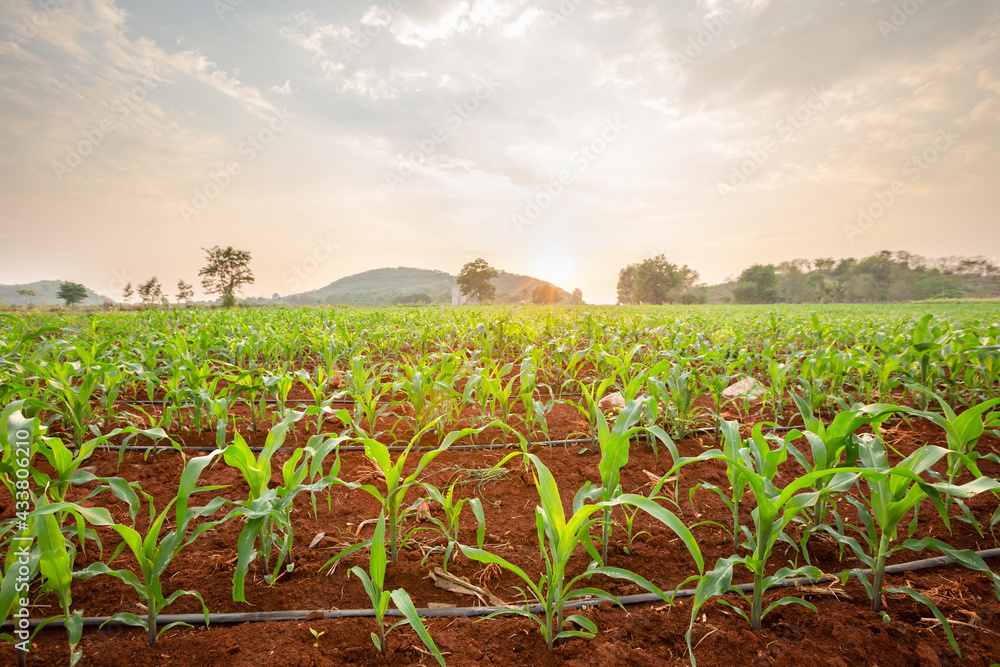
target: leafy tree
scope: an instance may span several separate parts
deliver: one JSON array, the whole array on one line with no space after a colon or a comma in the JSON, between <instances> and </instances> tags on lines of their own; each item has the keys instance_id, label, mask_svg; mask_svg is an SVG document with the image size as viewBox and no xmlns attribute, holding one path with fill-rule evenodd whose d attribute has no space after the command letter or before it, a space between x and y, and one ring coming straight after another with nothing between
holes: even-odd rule
<instances>
[{"instance_id":1,"label":"leafy tree","mask_svg":"<svg viewBox=\"0 0 1000 667\"><path fill-rule=\"evenodd\" d=\"M177 282L177 299L178 303L182 301L186 304L189 303L190 299L194 296L193 286L187 283L182 279Z\"/></svg>"},{"instance_id":2,"label":"leafy tree","mask_svg":"<svg viewBox=\"0 0 1000 667\"><path fill-rule=\"evenodd\" d=\"M149 306L161 301L163 295L162 286L155 276L138 287L138 294L144 305Z\"/></svg>"},{"instance_id":3,"label":"leafy tree","mask_svg":"<svg viewBox=\"0 0 1000 667\"><path fill-rule=\"evenodd\" d=\"M484 259L479 258L464 265L456 281L463 294L481 303L493 300L496 295L496 289L491 280L499 277L499 272L488 264Z\"/></svg>"},{"instance_id":4,"label":"leafy tree","mask_svg":"<svg viewBox=\"0 0 1000 667\"><path fill-rule=\"evenodd\" d=\"M430 295L423 293L410 293L412 294L407 294L400 297L397 302L400 304L429 304L433 301Z\"/></svg>"},{"instance_id":5,"label":"leafy tree","mask_svg":"<svg viewBox=\"0 0 1000 667\"><path fill-rule=\"evenodd\" d=\"M24 297L25 307L26 309L28 306L28 299L36 296L34 290L22 289L17 290L17 294Z\"/></svg>"},{"instance_id":6,"label":"leafy tree","mask_svg":"<svg viewBox=\"0 0 1000 667\"><path fill-rule=\"evenodd\" d=\"M681 295L693 288L699 277L697 272L686 266L679 267L669 261L661 254L637 264L628 265L620 271L617 288L619 304L661 304L681 301Z\"/></svg>"},{"instance_id":7,"label":"leafy tree","mask_svg":"<svg viewBox=\"0 0 1000 667\"><path fill-rule=\"evenodd\" d=\"M69 281L62 282L56 296L64 301L67 307L74 305L84 300L87 296L87 290L84 285Z\"/></svg>"},{"instance_id":8,"label":"leafy tree","mask_svg":"<svg viewBox=\"0 0 1000 667\"><path fill-rule=\"evenodd\" d=\"M236 304L236 293L245 284L250 284L254 282L254 277L249 268L249 264L251 257L248 251L236 250L230 246L224 249L216 246L210 249L203 249L207 252L208 265L201 269L198 274L202 277L202 285L205 292L211 294L220 294L223 307L230 308Z\"/></svg>"},{"instance_id":9,"label":"leafy tree","mask_svg":"<svg viewBox=\"0 0 1000 667\"><path fill-rule=\"evenodd\" d=\"M540 284L532 292L531 298L533 303L538 304L547 304L552 305L555 301L556 295L556 291L554 286L550 284Z\"/></svg>"},{"instance_id":10,"label":"leafy tree","mask_svg":"<svg viewBox=\"0 0 1000 667\"><path fill-rule=\"evenodd\" d=\"M756 264L744 270L738 280L733 290L733 298L738 303L776 303L779 299L778 286L778 278L775 267L771 265L762 265Z\"/></svg>"},{"instance_id":11,"label":"leafy tree","mask_svg":"<svg viewBox=\"0 0 1000 667\"><path fill-rule=\"evenodd\" d=\"M123 301L128 304L133 295L133 288L131 282L128 282L124 288L122 293Z\"/></svg>"},{"instance_id":12,"label":"leafy tree","mask_svg":"<svg viewBox=\"0 0 1000 667\"><path fill-rule=\"evenodd\" d=\"M583 300L582 291L578 288L573 290L572 295L572 299L571 303L574 305L583 305Z\"/></svg>"}]
</instances>

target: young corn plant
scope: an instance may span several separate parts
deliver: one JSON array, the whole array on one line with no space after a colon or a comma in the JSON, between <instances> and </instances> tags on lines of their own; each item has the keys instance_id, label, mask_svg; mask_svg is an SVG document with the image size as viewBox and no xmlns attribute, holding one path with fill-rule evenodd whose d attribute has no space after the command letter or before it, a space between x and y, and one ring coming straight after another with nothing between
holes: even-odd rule
<instances>
[{"instance_id":1,"label":"young corn plant","mask_svg":"<svg viewBox=\"0 0 1000 667\"><path fill-rule=\"evenodd\" d=\"M723 419L719 425L723 435L723 452L727 467L728 491L707 482L702 482L692 487L689 493L689 499L692 505L695 493L701 488L716 493L729 510L732 517L732 528L730 532L733 542L733 551L739 551L740 521L740 506L747 489L747 482L740 469L730 461L739 460L745 445L739 431L739 423ZM763 424L759 424L759 428L755 427L752 439L758 447L760 443L756 442L756 438L763 439L762 430ZM673 471L665 475L653 488L651 496L658 493L664 481L670 477Z\"/></svg>"},{"instance_id":2,"label":"young corn plant","mask_svg":"<svg viewBox=\"0 0 1000 667\"><path fill-rule=\"evenodd\" d=\"M841 479L855 479L859 469L828 470L809 473L797 479L782 489L775 488L767 474L776 460L784 461L783 444L776 450L756 451L751 443L750 449L743 449L737 459L715 449L698 456L678 462L679 467L692 461L715 458L723 460L737 471L757 501L757 506L752 512L753 530L744 526L742 531L747 540L744 545L751 553L742 556L736 555L719 559L713 569L700 578L692 608L692 613L686 640L692 663L696 663L691 645L691 634L699 610L709 599L730 591L734 565L742 565L753 574L753 589L750 597L738 589L734 589L749 605L750 613L724 600L718 601L731 608L748 622L754 632L760 632L762 619L775 608L792 603L801 605L816 611L815 606L799 597L785 597L774 602L765 609L763 605L763 594L769 588L789 577L805 576L813 580L820 578L820 569L810 565L794 568L781 568L769 577L764 575L775 544L780 540L794 544L784 531L788 524L803 510L814 505L817 499L828 491L803 491L813 485L817 478L828 476L839 477L838 481L829 483L832 488L842 485Z\"/></svg>"},{"instance_id":3,"label":"young corn plant","mask_svg":"<svg viewBox=\"0 0 1000 667\"><path fill-rule=\"evenodd\" d=\"M920 503L931 499L946 527L951 528L945 498L967 498L982 492L1000 490L1000 481L986 477L980 477L961 486L945 483L930 483L920 478L937 462L949 455L965 456L937 446L925 445L895 466L889 465L884 445L879 438L869 435L859 437L862 466L861 477L867 488L860 501L848 496L848 500L858 511L861 526L848 526L861 540L849 536L842 525L836 530L828 526L824 528L830 535L850 548L861 561L872 569L872 581L858 571L858 577L871 598L873 611L881 612L886 559L901 549L920 551L930 547L941 551L963 565L992 577L998 601L1000 599L1000 579L974 552L958 550L935 538L912 539ZM888 588L887 592L904 593L927 605L947 630L948 625L933 604L910 588ZM912 512L913 518L908 525L907 540L897 544L904 519ZM958 650L951 632L947 631L952 646ZM845 570L845 578L851 573Z\"/></svg>"},{"instance_id":4,"label":"young corn plant","mask_svg":"<svg viewBox=\"0 0 1000 667\"><path fill-rule=\"evenodd\" d=\"M106 364L96 364L84 367L78 362L64 362L54 361L49 364L26 364L25 369L44 379L48 388L44 400L47 408L61 416L67 431L71 432L78 446L82 444L93 415L92 401L97 400L96 391L99 387L102 376L114 367Z\"/></svg>"},{"instance_id":5,"label":"young corn plant","mask_svg":"<svg viewBox=\"0 0 1000 667\"><path fill-rule=\"evenodd\" d=\"M655 426L636 426L649 399L634 399L628 402L616 419L614 427L610 428L602 412L597 409L597 438L601 454L601 459L598 467L601 475L601 486L592 489L589 482L580 492L586 499L609 503L623 495L620 482L620 471L628 462L631 439L640 432L649 433L667 447L674 462L679 456L674 444L663 430ZM601 516L602 544L600 564L607 565L612 522L612 506L606 506ZM587 395L588 400L594 400Z\"/></svg>"},{"instance_id":6,"label":"young corn plant","mask_svg":"<svg viewBox=\"0 0 1000 667\"><path fill-rule=\"evenodd\" d=\"M71 589L75 556L75 545L65 537L56 514L73 514L77 524L77 536L81 545L85 542L85 524L108 526L113 525L113 519L106 508L85 508L73 503L50 503L43 490L36 498L36 509L32 512L28 534L38 539L38 564L43 590L49 590L55 594L61 608L63 621L69 635L70 661L71 667L77 664L84 655L78 647L82 636L83 622L83 610L73 611ZM4 598L0 607L6 607L8 601Z\"/></svg>"},{"instance_id":7,"label":"young corn plant","mask_svg":"<svg viewBox=\"0 0 1000 667\"><path fill-rule=\"evenodd\" d=\"M122 539L109 561L114 561L126 545L138 562L139 576L127 569L113 570L101 561L73 574L74 578L87 579L103 574L117 578L131 586L147 606L147 616L143 618L128 612L115 614L109 620L147 629L149 646L154 645L158 637L171 628L187 623L170 623L157 633L157 617L162 610L184 595L194 596L202 603L206 626L209 622L209 611L200 594L192 590L177 590L165 597L162 588L164 571L181 550L195 541L202 534L218 525L221 521L205 521L192 530L189 526L193 520L210 516L220 509L226 501L220 497L213 498L206 506L190 507L189 500L194 493L218 490L221 486L196 487L198 480L203 471L221 452L217 450L207 455L190 459L182 470L177 494L157 517L149 496L151 524L144 537L132 527L115 524L110 526ZM175 513L175 528L165 535L161 535L167 515L173 506Z\"/></svg>"},{"instance_id":8,"label":"young corn plant","mask_svg":"<svg viewBox=\"0 0 1000 667\"><path fill-rule=\"evenodd\" d=\"M698 411L695 402L700 398L699 377L694 369L685 370L675 359L665 359L657 364L650 372L647 381L650 392L657 402L664 405L664 420L671 428L678 441L683 441L698 422Z\"/></svg>"},{"instance_id":9,"label":"young corn plant","mask_svg":"<svg viewBox=\"0 0 1000 667\"><path fill-rule=\"evenodd\" d=\"M419 460L414 470L408 475L403 472L409 455L425 433L433 428L433 424L426 425L423 430L416 433L404 450L394 461L387 446L379 441L369 438L361 438L366 457L377 466L385 481L386 488L384 493L371 484L363 485L338 479L333 482L353 489L360 488L367 492L381 504L383 513L387 515L391 559L394 564L398 563L398 554L400 546L400 533L402 521L410 509L403 507L403 502L408 492L419 485L419 479L424 469L438 456L446 451L457 439L479 433L490 426L500 426L499 421L480 428L468 428L448 434L438 448L425 453ZM340 552L322 567L331 566L344 557L363 547L370 546L367 541Z\"/></svg>"},{"instance_id":10,"label":"young corn plant","mask_svg":"<svg viewBox=\"0 0 1000 667\"><path fill-rule=\"evenodd\" d=\"M431 526L418 526L412 529L407 536L407 540L418 532L429 530L435 532L445 540L443 563L443 570L447 572L449 564L456 554L455 549L459 542L460 519L463 508L468 505L477 521L477 546L482 549L485 535L485 518L480 498L463 498L456 501L454 497L455 482L450 485L446 493L431 484L423 483L422 485L427 494L427 498L440 504L444 517L443 521L427 512L422 513ZM420 507L426 499L420 498L410 510ZM428 552L423 561L429 556L433 550Z\"/></svg>"},{"instance_id":11,"label":"young corn plant","mask_svg":"<svg viewBox=\"0 0 1000 667\"><path fill-rule=\"evenodd\" d=\"M785 442L788 450L807 473L857 465L860 443L855 431L864 426L870 426L877 430L883 422L899 409L897 406L882 404L863 406L856 405L848 410L839 412L828 426L821 420L814 417L804 399L794 395L794 400L799 408L804 422L803 430L793 429L786 435ZM810 512L813 528L826 523L831 500L827 495L818 498ZM792 444L800 438L805 438L810 447L811 457L807 457ZM821 492L830 480L826 477L818 477L813 489ZM849 487L830 490L840 493L845 492Z\"/></svg>"},{"instance_id":12,"label":"young corn plant","mask_svg":"<svg viewBox=\"0 0 1000 667\"><path fill-rule=\"evenodd\" d=\"M385 414L390 407L384 397L392 392L392 383L383 381L381 377L381 369L367 364L366 360L362 355L351 358L350 371L347 375L347 383L346 394L354 401L353 424L353 429L359 432L362 424L366 424L366 430L361 432L377 438L377 420Z\"/></svg>"},{"instance_id":13,"label":"young corn plant","mask_svg":"<svg viewBox=\"0 0 1000 667\"><path fill-rule=\"evenodd\" d=\"M538 390L542 388L551 393L550 387L546 384L538 382L536 361L530 357L522 360L519 375L519 390L518 395L525 412L525 424L530 434L536 427L541 431L545 439L549 439L549 433L546 415L549 409L545 402L536 397ZM530 352L530 348L525 351L526 355Z\"/></svg>"},{"instance_id":14,"label":"young corn plant","mask_svg":"<svg viewBox=\"0 0 1000 667\"><path fill-rule=\"evenodd\" d=\"M947 402L939 399L944 415L925 411L905 410L910 414L927 419L945 431L949 450L955 454L948 457L947 478L949 483L953 483L966 467L965 463L969 461L975 462L980 456L974 450L985 430L984 417L987 424L995 422L1000 415L995 414L987 415L990 410L1000 405L1000 398L994 398L957 414ZM971 471L979 477L978 470L974 465Z\"/></svg>"},{"instance_id":15,"label":"young corn plant","mask_svg":"<svg viewBox=\"0 0 1000 667\"><path fill-rule=\"evenodd\" d=\"M592 385L582 381L577 382L583 401L574 401L570 399L563 399L566 403L576 408L588 421L591 438L596 438L597 416L600 411L598 402L607 390L614 385L617 376L613 376Z\"/></svg>"},{"instance_id":16,"label":"young corn plant","mask_svg":"<svg viewBox=\"0 0 1000 667\"><path fill-rule=\"evenodd\" d=\"M377 633L371 633L372 640L381 655L385 656L386 634L403 625L410 625L416 632L426 647L434 656L440 665L444 666L445 662L439 650L423 624L409 596L404 589L400 588L390 592L384 590L384 581L387 564L385 550L385 515L380 514L371 544L369 566L368 572L358 566L353 567L350 572L360 579L371 602L376 621ZM383 620L391 600L404 615L404 619L385 629Z\"/></svg>"},{"instance_id":17,"label":"young corn plant","mask_svg":"<svg viewBox=\"0 0 1000 667\"><path fill-rule=\"evenodd\" d=\"M624 494L609 502L583 504L583 494L578 493L574 499L572 515L566 518L556 481L545 465L534 454L526 454L535 471L535 482L541 501L535 512L539 551L545 570L536 582L515 564L482 549L459 545L462 552L471 559L489 565L497 565L518 576L525 584L522 594L527 598L529 592L541 608L539 613L532 612L530 607L505 609L491 614L485 618L506 614L520 615L536 622L550 652L556 642L569 637L592 637L599 631L592 621L580 615L572 615L565 619L583 630L563 630L563 613L566 602L580 597L591 596L619 604L618 599L604 590L592 587L575 588L584 580L599 574L626 580L667 599L668 595L639 575L624 569L593 564L584 573L571 577L566 573L569 562L580 544L595 561L601 560L588 533L598 520L594 515L619 505L630 505L643 510L670 528L680 539L697 565L699 573L703 572L703 558L699 547L689 529L675 515L649 499L638 495ZM521 453L515 453L504 458L498 465Z\"/></svg>"},{"instance_id":18,"label":"young corn plant","mask_svg":"<svg viewBox=\"0 0 1000 667\"><path fill-rule=\"evenodd\" d=\"M292 538L290 515L293 500L308 471L308 461L299 462L306 452L302 448L297 449L282 468L284 485L276 489L269 489L272 472L271 458L285 440L289 425L303 416L301 412L289 411L285 418L269 432L261 452L256 457L239 433L235 433L234 442L222 452L226 464L240 471L249 488L249 497L230 515L239 514L247 517L239 539L239 559L234 575L234 600L243 601L243 584L248 566L259 553L253 547L259 542L261 549L263 571L270 585L282 574L281 567L290 557ZM270 557L275 550L278 554L273 573L270 564ZM294 566L290 561L287 568L290 572Z\"/></svg>"}]
</instances>

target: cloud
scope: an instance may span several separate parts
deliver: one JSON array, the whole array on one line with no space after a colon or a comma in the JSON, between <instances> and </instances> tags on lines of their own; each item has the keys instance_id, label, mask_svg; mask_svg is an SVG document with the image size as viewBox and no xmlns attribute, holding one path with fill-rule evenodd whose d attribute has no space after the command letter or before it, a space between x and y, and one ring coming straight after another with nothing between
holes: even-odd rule
<instances>
[{"instance_id":1,"label":"cloud","mask_svg":"<svg viewBox=\"0 0 1000 667\"><path fill-rule=\"evenodd\" d=\"M79 0L44 18L31 38L0 42L0 193L5 203L3 271L26 265L11 254L19 241L11 226L26 225L74 240L52 258L70 262L86 228L117 240L92 250L114 268L136 243L158 254L178 253L204 242L260 244L262 292L283 291L279 276L310 250L304 239L335 232L342 246L367 249L379 238L378 259L359 251L310 275L314 287L375 264L415 264L455 271L468 257L483 256L509 270L527 272L544 256L579 269L561 272L591 299L612 299L618 269L658 248L715 281L756 262L870 250L844 241L841 226L943 128L951 126L961 139L860 244L905 238L916 253L943 243L952 254L1000 244L994 220L1000 197L989 180L1000 166L1000 20L996 3L928 2L885 39L878 24L892 13L892 4L770 0L565 0L429 0L312 4L291 0L278 11L264 3L243 3L221 23L209 8L155 3L121 5L113 0ZM544 213L519 235L510 220L589 145L609 118L619 118L628 128L581 171ZM163 236L177 221L177 204L235 160L242 171L198 220L198 239ZM51 167L107 118L115 126L79 167L57 182ZM240 150L285 103L296 119L252 162ZM390 197L377 195L386 177L428 143L438 127L447 133ZM16 33L41 10L29 0L9 0L0 11L1 34ZM759 162L736 193L723 200L717 188L756 155ZM828 101L797 120L814 89L826 90ZM464 107L485 79L498 82L495 92ZM122 115L113 110L138 86L143 98ZM951 234L942 242L931 231L944 220ZM769 138L777 142L764 161L756 151ZM168 257L155 260L163 273L179 265ZM560 254L542 251L562 242Z\"/></svg>"}]
</instances>

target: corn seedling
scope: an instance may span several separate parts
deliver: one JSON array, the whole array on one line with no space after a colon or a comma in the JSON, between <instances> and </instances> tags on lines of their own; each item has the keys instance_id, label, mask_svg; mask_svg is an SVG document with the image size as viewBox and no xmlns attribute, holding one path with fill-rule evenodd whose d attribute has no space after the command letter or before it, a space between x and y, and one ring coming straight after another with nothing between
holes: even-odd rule
<instances>
[{"instance_id":1,"label":"corn seedling","mask_svg":"<svg viewBox=\"0 0 1000 667\"><path fill-rule=\"evenodd\" d=\"M539 551L546 570L536 582L516 565L485 550L459 545L468 558L489 565L497 565L516 575L525 583L526 589L519 589L527 599L528 593L542 606L542 613L532 613L529 607L508 609L496 612L485 618L490 618L504 614L520 615L536 622L550 652L557 641L569 637L593 637L598 629L591 620L579 615L572 615L565 619L583 630L563 630L563 607L567 601L589 595L621 605L613 595L594 587L575 588L583 580L599 574L626 580L667 599L667 595L646 579L628 570L594 564L583 573L567 580L567 565L580 544L596 562L601 558L593 544L588 531L599 521L593 515L620 505L630 505L643 510L667 526L679 537L698 566L699 572L703 571L703 559L697 543L687 527L674 515L654 502L642 496L624 494L609 502L583 504L583 494L577 493L573 506L573 514L567 519L563 508L558 487L550 471L536 456L527 454L535 472L535 482L541 501L535 512ZM511 454L498 464L521 454Z\"/></svg>"},{"instance_id":2,"label":"corn seedling","mask_svg":"<svg viewBox=\"0 0 1000 667\"><path fill-rule=\"evenodd\" d=\"M390 592L384 590L384 579L387 565L385 551L385 518L384 514L379 517L371 544L369 567L368 572L357 566L353 567L350 572L360 579L372 604L378 633L371 633L372 640L380 654L385 655L385 638L389 632L403 625L409 625L415 630L427 649L432 653L440 665L445 666L444 659L422 622L408 594L401 588ZM404 619L385 629L383 620L391 600L404 615Z\"/></svg>"},{"instance_id":3,"label":"corn seedling","mask_svg":"<svg viewBox=\"0 0 1000 667\"><path fill-rule=\"evenodd\" d=\"M404 474L404 468L410 452L419 442L422 436L434 426L428 425L413 437L402 453L393 461L389 449L382 442L369 438L360 439L364 446L366 457L376 465L385 481L386 489L384 493L372 485L365 485L337 480L335 481L351 489L362 489L371 495L381 504L383 513L387 515L391 559L394 564L398 562L399 537L402 520L409 510L403 508L403 502L408 492L419 484L419 479L424 469L438 456L444 452L458 439L481 432L489 426L500 426L499 421L481 428L468 428L448 434L438 448L425 453L419 460L414 470L408 475ZM326 563L323 567L327 567L360 548L368 546L368 543L361 543L343 551Z\"/></svg>"},{"instance_id":4,"label":"corn seedling","mask_svg":"<svg viewBox=\"0 0 1000 667\"><path fill-rule=\"evenodd\" d=\"M614 428L610 428L602 412L596 409L597 423L597 439L601 454L601 459L598 467L601 475L601 486L591 490L589 483L579 491L588 501L597 499L606 504L623 495L620 482L620 471L628 462L631 439L640 432L649 433L666 446L670 452L673 461L677 461L678 453L674 444L663 430L655 426L646 427L634 425L639 421L648 399L634 399L628 402L616 419ZM607 556L611 533L612 517L611 507L606 505L601 517L602 540L601 563L607 566ZM590 396L586 396L586 400L593 400Z\"/></svg>"},{"instance_id":5,"label":"corn seedling","mask_svg":"<svg viewBox=\"0 0 1000 667\"><path fill-rule=\"evenodd\" d=\"M203 507L189 507L189 499L193 493L218 490L221 486L195 487L203 470L222 452L216 452L189 460L182 471L177 494L157 517L150 500L151 523L145 537L131 527L115 524L109 525L122 539L109 561L114 561L126 545L137 560L140 572L139 576L127 569L113 570L101 561L73 574L75 578L88 579L101 574L106 574L119 579L131 586L146 604L147 618L126 612L115 614L109 620L147 629L149 646L154 645L158 637L171 628L185 623L172 623L165 626L158 634L156 620L159 613L183 595L192 595L202 603L206 626L209 622L209 611L200 594L192 590L177 590L165 597L162 588L162 579L167 567L182 549L192 543L203 533L219 525L222 521L205 521L189 532L190 521L212 515L224 505L225 500L218 496ZM172 506L175 510L175 528L161 537L164 522Z\"/></svg>"},{"instance_id":6,"label":"corn seedling","mask_svg":"<svg viewBox=\"0 0 1000 667\"><path fill-rule=\"evenodd\" d=\"M443 570L447 573L448 566L455 554L455 548L459 542L460 519L463 508L468 504L477 521L477 546L482 549L485 535L485 518L480 498L463 498L456 501L454 497L454 482L443 495L441 490L431 484L423 483L422 485L427 494L427 499L440 504L444 517L443 521L427 512L422 512L426 521L430 522L432 526L418 526L409 531L408 538L421 531L430 530L435 532L445 540L443 563ZM422 498L409 509L412 511L419 508L426 500ZM422 562L432 553L428 552Z\"/></svg>"}]
</instances>

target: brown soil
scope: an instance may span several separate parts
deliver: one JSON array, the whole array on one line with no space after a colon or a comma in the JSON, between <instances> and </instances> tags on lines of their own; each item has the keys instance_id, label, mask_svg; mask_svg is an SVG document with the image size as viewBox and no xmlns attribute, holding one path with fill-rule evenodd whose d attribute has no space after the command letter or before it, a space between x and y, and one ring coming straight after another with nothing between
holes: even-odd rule
<instances>
[{"instance_id":1,"label":"brown soil","mask_svg":"<svg viewBox=\"0 0 1000 667\"><path fill-rule=\"evenodd\" d=\"M909 585L936 601L947 617L970 625L952 625L964 657L957 658L927 609L904 596L886 595L889 623L871 611L863 587L852 579L837 596L809 596L819 614L797 605L780 607L766 617L758 635L730 610L712 601L704 607L692 632L699 665L990 665L1000 661L1000 607L988 578L955 565L887 578L887 586ZM247 604L233 602L231 592L239 522L230 522L207 533L170 563L163 590L197 589L213 612L367 608L369 603L358 578L346 575L354 564L367 569L367 553L358 551L330 572L322 567L338 550L307 548L319 531L346 545L371 537L372 526L358 524L377 515L378 503L366 493L338 488L317 498L318 517L313 515L308 493L296 499L294 573L270 587L253 571L246 582ZM385 665L435 664L410 628L391 633L385 658L378 655L368 636L375 628L371 618L172 629L151 649L142 630L109 628L84 632L85 665ZM450 665L645 665L690 664L684 653L691 601L685 598L672 609L664 603L634 606L625 611L605 603L584 612L601 630L594 639L569 639L549 655L533 621L511 617L480 621L464 618L428 619L427 626ZM480 494L486 511L488 548L537 577L541 571L534 517L538 497L531 478L515 458L505 479L484 485L460 484L455 495ZM670 532L640 513L634 530L652 533L637 537L628 556L624 531L616 527L612 539L611 564L633 570L668 590L696 572L693 560ZM183 461L172 451L144 457L140 451L126 453L119 469L117 452L98 451L88 462L98 474L138 481L161 510L174 495ZM440 552L431 554L423 565L421 547L438 543L429 531L418 533L387 572L386 589L404 587L419 608L435 603L473 607L475 600L437 589L426 575L441 562ZM713 493L698 490L691 505L688 491L701 480L725 487L725 468L714 461L688 466L681 475L678 511L688 525L709 520L731 524L727 509ZM96 617L123 611L144 613L133 590L115 578L98 577L73 583L73 607ZM567 510L577 489L587 481L599 481L598 456L577 446L533 450L556 476ZM921 514L916 537L934 535L957 547L979 550L998 546L988 532L982 538L969 524L953 519L950 533L929 505ZM441 454L425 472L435 485L463 478L460 471L492 467L505 453L501 451L458 451ZM662 475L672 464L664 448L655 457L647 447L636 444L621 479L625 492L648 493L650 477ZM517 603L520 580L460 557L448 570L483 585L505 601ZM944 444L943 432L919 421L886 432L886 441L905 455L924 443ZM47 628L35 639L28 665L64 665L68 655L65 631ZM813 563L831 574L860 565L848 549L841 560L836 544L816 538L809 543ZM233 501L246 499L246 487L238 473L219 462L203 474L201 484L228 484L219 494ZM694 528L708 567L732 553L731 540L717 527ZM552 439L585 434L586 424L574 409L563 406L550 420ZM363 453L345 452L341 474L344 479L375 482ZM982 494L968 503L978 520L986 526L998 503L994 495ZM620 596L642 592L637 586L606 578L594 578L590 583ZM127 508L106 493L84 503L109 507L117 522L128 523ZM679 443L681 456L693 456L717 444L709 435ZM772 572L796 559L795 551L779 542L770 563ZM198 601L184 596L163 613L199 613ZM183 433L186 445L214 445L214 433ZM115 532L99 529L106 560L119 542ZM55 597L40 597L34 617L56 613ZM91 542L76 560L79 569L101 557ZM571 560L570 576L584 571L590 560L582 550ZM303 421L285 443L300 446L309 438ZM791 460L775 482L781 487L800 472ZM998 439L986 435L979 444L980 453L1000 452ZM462 537L466 544L475 543L474 521L466 515ZM13 650L7 642L0 646L0 664L15 664ZM939 554L899 552L889 562L901 562ZM126 552L110 565L136 570L134 559ZM273 463L275 484L289 452L278 452ZM141 533L149 523L149 513L144 505L135 522ZM984 473L997 478L1000 467L988 462L981 466ZM847 521L857 518L846 502L839 507ZM769 592L765 604L796 591ZM246 434L250 444L263 444L263 433ZM742 519L750 521L751 502L745 503ZM746 571L737 569L736 580L749 581ZM10 517L13 508L4 505L0 517ZM82 497L87 491L76 487L72 497ZM309 628L326 634L314 640ZM420 496L414 489L403 505ZM504 436L498 429L484 439Z\"/></svg>"}]
</instances>

